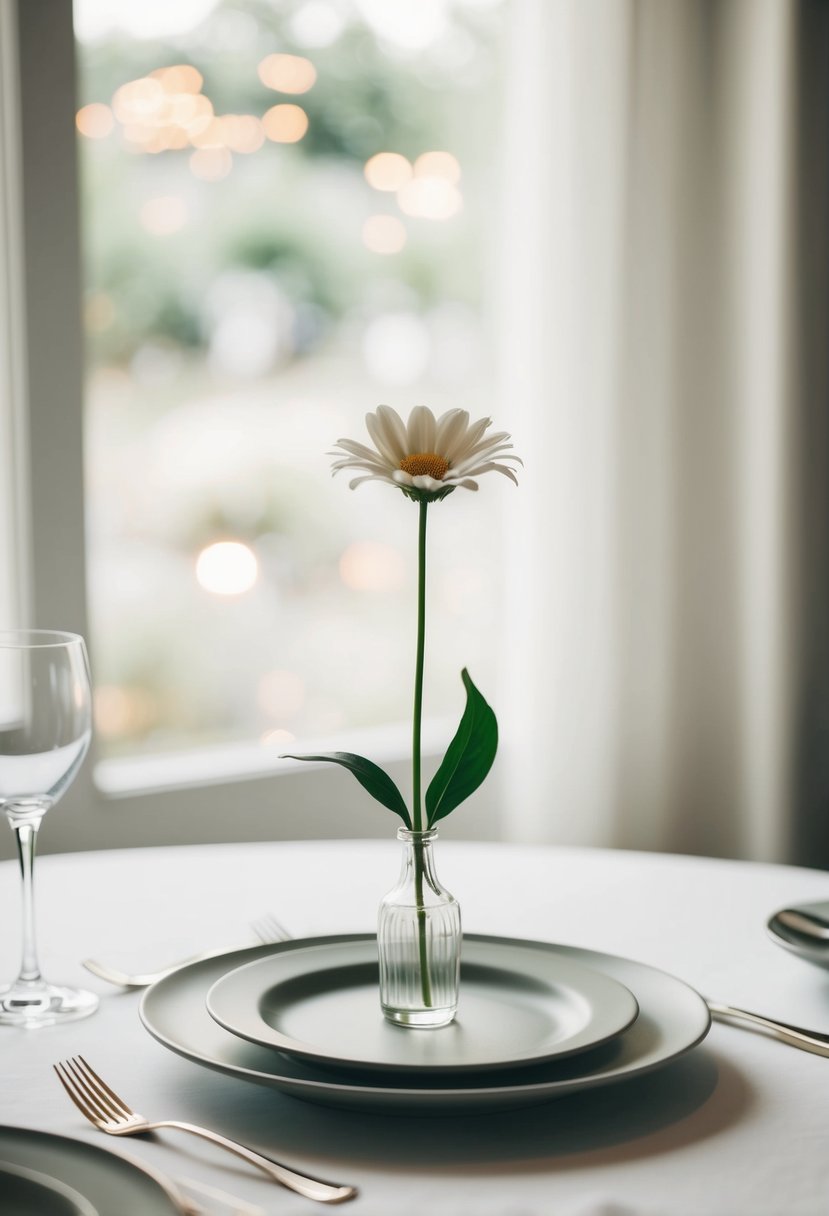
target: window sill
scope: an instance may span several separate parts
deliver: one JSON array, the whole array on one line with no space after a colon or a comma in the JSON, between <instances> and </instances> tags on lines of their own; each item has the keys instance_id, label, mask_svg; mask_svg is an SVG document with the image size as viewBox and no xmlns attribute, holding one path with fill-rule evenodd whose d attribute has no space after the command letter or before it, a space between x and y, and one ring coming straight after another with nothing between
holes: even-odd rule
<instances>
[{"instance_id":1,"label":"window sill","mask_svg":"<svg viewBox=\"0 0 829 1216\"><path fill-rule=\"evenodd\" d=\"M318 770L323 764L281 759L278 746L255 743L238 743L171 753L102 760L94 766L94 785L105 798L114 799L249 780L277 777L300 770ZM301 740L291 745L300 753L314 754L338 750L354 751L381 764L407 763L411 753L411 724L395 723L390 725L365 728L322 739ZM425 764L437 759L447 747L455 728L448 719L429 719L422 724L422 756Z\"/></svg>"}]
</instances>

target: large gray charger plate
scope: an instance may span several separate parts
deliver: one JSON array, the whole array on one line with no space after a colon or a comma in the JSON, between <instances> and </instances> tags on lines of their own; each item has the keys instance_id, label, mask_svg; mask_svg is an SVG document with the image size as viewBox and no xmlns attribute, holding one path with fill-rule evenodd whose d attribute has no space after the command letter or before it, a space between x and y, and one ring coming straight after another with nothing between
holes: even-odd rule
<instances>
[{"instance_id":1,"label":"large gray charger plate","mask_svg":"<svg viewBox=\"0 0 829 1216\"><path fill-rule=\"evenodd\" d=\"M331 1067L349 1066L372 1071L462 1072L517 1067L563 1057L600 1045L632 1024L639 1008L631 992L616 980L563 955L508 941L476 941L466 938L463 945L460 1004L456 1020L446 1027L426 1031L402 1029L383 1019L378 997L379 971L376 943L373 939L297 947L250 962L220 978L209 990L206 1001L209 1014L227 1030L247 1040Z\"/></svg>"},{"instance_id":2,"label":"large gray charger plate","mask_svg":"<svg viewBox=\"0 0 829 1216\"><path fill-rule=\"evenodd\" d=\"M37 1171L0 1160L0 1193L4 1206L2 1210L12 1216L100 1216L96 1209L77 1191L56 1179Z\"/></svg>"},{"instance_id":3,"label":"large gray charger plate","mask_svg":"<svg viewBox=\"0 0 829 1216\"><path fill-rule=\"evenodd\" d=\"M206 994L219 978L235 967L293 948L344 941L374 941L372 934L330 936L245 949L184 966L153 986L143 996L139 1014L145 1027L159 1042L184 1058L233 1077L270 1086L294 1097L331 1106L388 1112L441 1113L468 1110L481 1113L542 1103L579 1090L621 1081L648 1072L687 1052L704 1038L710 1028L710 1015L704 1000L684 982L647 965L581 948L522 941L513 943L572 959L610 975L632 991L639 1002L640 1014L630 1029L600 1048L562 1060L520 1069L455 1078L423 1074L385 1074L381 1079L365 1073L332 1075L301 1060L249 1043L227 1032L212 1019L205 1008ZM508 939L471 934L463 942L502 943Z\"/></svg>"},{"instance_id":4,"label":"large gray charger plate","mask_svg":"<svg viewBox=\"0 0 829 1216\"><path fill-rule=\"evenodd\" d=\"M106 1216L116 1213L139 1213L143 1216L180 1216L181 1211L167 1182L143 1164L85 1142L32 1129L3 1126L0 1130L0 1160L47 1176L64 1184L63 1196L42 1190L38 1216L56 1216L75 1211L87 1216L90 1211ZM75 1207L65 1205L74 1191ZM0 1204L0 1210L11 1213L17 1210ZM0 1176L0 1189L4 1181Z\"/></svg>"}]
</instances>

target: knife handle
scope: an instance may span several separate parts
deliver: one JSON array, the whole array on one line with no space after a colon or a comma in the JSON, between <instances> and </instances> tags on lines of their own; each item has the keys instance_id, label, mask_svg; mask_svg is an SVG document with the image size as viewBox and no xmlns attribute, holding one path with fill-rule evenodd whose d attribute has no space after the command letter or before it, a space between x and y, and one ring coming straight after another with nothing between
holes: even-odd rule
<instances>
[{"instance_id":1,"label":"knife handle","mask_svg":"<svg viewBox=\"0 0 829 1216\"><path fill-rule=\"evenodd\" d=\"M707 1004L710 1012L715 1020L761 1030L789 1045L799 1049L823 1056L829 1056L829 1035L800 1027L735 1007L708 1000Z\"/></svg>"}]
</instances>

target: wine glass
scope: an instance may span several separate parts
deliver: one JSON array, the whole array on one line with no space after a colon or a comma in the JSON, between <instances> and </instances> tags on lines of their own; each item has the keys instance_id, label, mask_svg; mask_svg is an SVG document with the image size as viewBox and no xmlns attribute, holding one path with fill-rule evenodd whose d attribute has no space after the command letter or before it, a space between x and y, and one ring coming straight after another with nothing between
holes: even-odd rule
<instances>
[{"instance_id":1,"label":"wine glass","mask_svg":"<svg viewBox=\"0 0 829 1216\"><path fill-rule=\"evenodd\" d=\"M98 998L91 992L46 983L41 974L35 944L33 873L37 834L44 814L60 799L77 774L89 746L91 731L91 687L88 660L83 639L76 634L42 630L0 631L0 806L16 836L22 879L22 955L19 976L10 984L0 987L0 1022L27 1027L36 1027L87 1016L97 1008Z\"/></svg>"}]
</instances>

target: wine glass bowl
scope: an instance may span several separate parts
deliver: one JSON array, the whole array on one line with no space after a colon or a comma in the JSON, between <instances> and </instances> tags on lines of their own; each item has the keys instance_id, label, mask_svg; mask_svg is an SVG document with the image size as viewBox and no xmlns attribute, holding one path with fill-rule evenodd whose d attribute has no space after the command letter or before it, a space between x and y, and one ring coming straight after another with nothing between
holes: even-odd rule
<instances>
[{"instance_id":1,"label":"wine glass bowl","mask_svg":"<svg viewBox=\"0 0 829 1216\"><path fill-rule=\"evenodd\" d=\"M91 736L92 700L88 660L84 641L79 635L47 630L0 631L0 806L16 836L22 876L22 953L20 973L15 981L0 988L0 1023L35 1027L86 1016L98 1006L97 996L86 991L47 983L41 975L35 945L33 872L37 833L44 815L58 802L76 776L88 749Z\"/></svg>"}]
</instances>

